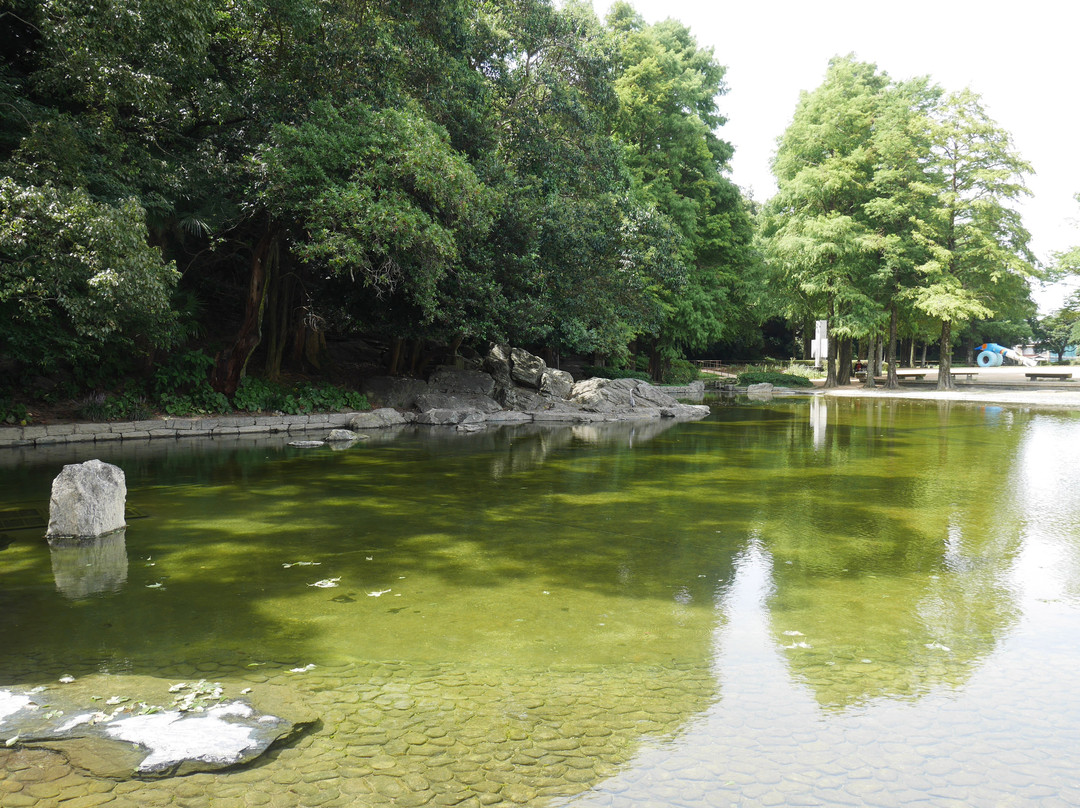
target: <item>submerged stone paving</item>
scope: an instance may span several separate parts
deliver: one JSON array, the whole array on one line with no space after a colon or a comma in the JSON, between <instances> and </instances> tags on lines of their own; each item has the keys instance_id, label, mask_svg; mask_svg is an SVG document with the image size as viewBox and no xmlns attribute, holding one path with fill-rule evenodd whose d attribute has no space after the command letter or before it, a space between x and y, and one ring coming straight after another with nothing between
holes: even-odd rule
<instances>
[{"instance_id":1,"label":"submerged stone paving","mask_svg":"<svg viewBox=\"0 0 1080 808\"><path fill-rule=\"evenodd\" d=\"M534 805L577 794L613 775L638 749L643 738L669 738L690 716L710 703L714 681L704 668L679 666L520 671L467 670L451 665L352 664L335 667L247 671L199 670L223 681L288 684L321 721L316 730L292 744L270 750L258 765L215 773L198 773L161 781L88 776L60 753L22 747L0 748L0 802L5 808L174 805L232 808L243 806L449 806Z\"/></svg>"}]
</instances>

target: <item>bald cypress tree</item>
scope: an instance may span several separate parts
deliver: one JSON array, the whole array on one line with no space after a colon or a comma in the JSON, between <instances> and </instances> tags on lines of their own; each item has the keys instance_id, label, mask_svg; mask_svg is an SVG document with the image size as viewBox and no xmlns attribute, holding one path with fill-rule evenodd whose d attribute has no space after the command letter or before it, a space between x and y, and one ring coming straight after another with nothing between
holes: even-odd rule
<instances>
[{"instance_id":1,"label":"bald cypress tree","mask_svg":"<svg viewBox=\"0 0 1080 808\"><path fill-rule=\"evenodd\" d=\"M966 90L949 95L935 111L932 132L932 164L938 191L926 232L930 258L920 268L924 281L914 297L915 306L941 323L938 389L949 389L954 385L950 374L953 336L957 327L975 318L993 316L999 297L1015 288L1009 277L1036 275L1036 261L1029 248L1030 237L1015 207L1020 198L1030 194L1023 180L1032 170L1016 151L1008 133L989 117L976 93Z\"/></svg>"}]
</instances>

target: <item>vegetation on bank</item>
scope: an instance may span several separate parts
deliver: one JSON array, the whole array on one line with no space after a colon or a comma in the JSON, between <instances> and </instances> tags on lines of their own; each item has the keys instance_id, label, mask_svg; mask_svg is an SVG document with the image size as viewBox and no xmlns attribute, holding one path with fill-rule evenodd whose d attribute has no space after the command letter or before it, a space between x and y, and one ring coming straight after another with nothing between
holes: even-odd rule
<instances>
[{"instance_id":1,"label":"vegetation on bank","mask_svg":"<svg viewBox=\"0 0 1080 808\"><path fill-rule=\"evenodd\" d=\"M816 319L830 320L829 384L843 382L851 353L872 354L882 340L936 341L944 365L956 346L1074 338L1074 322L1037 322L1026 279L1043 276L1016 210L1029 168L972 92L948 93L925 78L901 81L851 57L833 59L823 85L802 96L774 159L779 194L762 206L745 197L728 177L732 148L721 136L725 67L677 20L650 24L623 2L600 21L584 0L461 0L380 4L306 0L177 0L167 3L11 0L0 33L0 420L23 420L28 402L65 397L102 416L148 408L167 413L352 406L348 391L364 373L419 374L434 362L504 341L552 358L583 356L595 375L642 374L658 382L685 383L697 374L684 356L802 356ZM379 347L358 358L334 350L352 341ZM1080 268L1074 251L1053 259L1058 273Z\"/></svg>"},{"instance_id":2,"label":"vegetation on bank","mask_svg":"<svg viewBox=\"0 0 1080 808\"><path fill-rule=\"evenodd\" d=\"M806 388L813 387L813 382L806 375L773 371L749 371L738 374L736 384L741 387L745 387L754 384L768 383L778 387L799 388Z\"/></svg>"}]
</instances>

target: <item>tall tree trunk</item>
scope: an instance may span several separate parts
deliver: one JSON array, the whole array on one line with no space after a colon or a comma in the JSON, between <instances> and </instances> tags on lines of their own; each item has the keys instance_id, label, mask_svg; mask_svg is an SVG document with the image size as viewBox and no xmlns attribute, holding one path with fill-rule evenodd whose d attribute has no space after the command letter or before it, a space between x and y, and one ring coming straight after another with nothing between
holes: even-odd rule
<instances>
[{"instance_id":1,"label":"tall tree trunk","mask_svg":"<svg viewBox=\"0 0 1080 808\"><path fill-rule=\"evenodd\" d=\"M394 337L391 341L390 355L388 360L387 373L392 376L399 375L399 367L402 351L403 339L399 337Z\"/></svg>"},{"instance_id":2,"label":"tall tree trunk","mask_svg":"<svg viewBox=\"0 0 1080 808\"><path fill-rule=\"evenodd\" d=\"M888 389L897 389L899 385L897 373L897 338L898 316L895 303L891 303L890 308L889 340L888 375L885 387Z\"/></svg>"},{"instance_id":3,"label":"tall tree trunk","mask_svg":"<svg viewBox=\"0 0 1080 808\"><path fill-rule=\"evenodd\" d=\"M411 354L409 360L409 374L415 376L417 373L421 358L422 352L422 340L419 338L412 340L411 349Z\"/></svg>"},{"instance_id":4,"label":"tall tree trunk","mask_svg":"<svg viewBox=\"0 0 1080 808\"><path fill-rule=\"evenodd\" d=\"M448 350L450 363L456 365L458 364L458 352L464 339L464 333L455 336L450 345Z\"/></svg>"},{"instance_id":5,"label":"tall tree trunk","mask_svg":"<svg viewBox=\"0 0 1080 808\"><path fill-rule=\"evenodd\" d=\"M836 351L837 349L836 340L829 330L834 318L834 301L830 295L828 302L827 311L827 319L826 332L828 336L827 341L827 373L824 388L833 388L837 387L836 363Z\"/></svg>"},{"instance_id":6,"label":"tall tree trunk","mask_svg":"<svg viewBox=\"0 0 1080 808\"><path fill-rule=\"evenodd\" d=\"M278 282L269 284L268 299L266 308L269 316L267 320L265 374L268 379L275 380L280 379L285 348L290 329L295 278L293 273L282 273L279 267Z\"/></svg>"},{"instance_id":7,"label":"tall tree trunk","mask_svg":"<svg viewBox=\"0 0 1080 808\"><path fill-rule=\"evenodd\" d=\"M649 352L649 374L652 380L657 383L661 382L663 372L661 352L659 346L659 339L651 344Z\"/></svg>"},{"instance_id":8,"label":"tall tree trunk","mask_svg":"<svg viewBox=\"0 0 1080 808\"><path fill-rule=\"evenodd\" d=\"M315 371L322 371L326 363L326 344L325 333L318 328L316 324L305 318L300 321L294 333L292 359L296 366L304 370L311 369Z\"/></svg>"},{"instance_id":9,"label":"tall tree trunk","mask_svg":"<svg viewBox=\"0 0 1080 808\"><path fill-rule=\"evenodd\" d=\"M875 374L875 363L877 356L878 335L873 334L868 338L867 353L867 360L865 368L866 377L865 375L864 387L868 389L872 389L876 387Z\"/></svg>"},{"instance_id":10,"label":"tall tree trunk","mask_svg":"<svg viewBox=\"0 0 1080 808\"><path fill-rule=\"evenodd\" d=\"M940 356L937 386L937 390L948 390L955 389L951 372L952 357L951 340L951 321L945 320L942 324L940 347Z\"/></svg>"},{"instance_id":11,"label":"tall tree trunk","mask_svg":"<svg viewBox=\"0 0 1080 808\"><path fill-rule=\"evenodd\" d=\"M852 356L853 343L851 337L846 337L839 342L838 351L837 386L846 386L850 384L851 378Z\"/></svg>"},{"instance_id":12,"label":"tall tree trunk","mask_svg":"<svg viewBox=\"0 0 1080 808\"><path fill-rule=\"evenodd\" d=\"M244 318L233 345L219 352L211 377L211 384L215 390L231 397L235 392L252 354L260 343L262 336L262 323L268 285L277 253L277 233L269 227L256 246L253 255Z\"/></svg>"}]
</instances>

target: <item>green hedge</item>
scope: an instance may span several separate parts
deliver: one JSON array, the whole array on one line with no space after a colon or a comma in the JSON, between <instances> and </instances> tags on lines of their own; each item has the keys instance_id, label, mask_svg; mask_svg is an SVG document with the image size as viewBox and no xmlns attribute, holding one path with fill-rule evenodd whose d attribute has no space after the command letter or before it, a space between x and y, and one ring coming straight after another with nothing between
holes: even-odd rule
<instances>
[{"instance_id":1,"label":"green hedge","mask_svg":"<svg viewBox=\"0 0 1080 808\"><path fill-rule=\"evenodd\" d=\"M813 382L809 379L802 376L772 371L755 371L738 374L737 381L737 386L748 386L752 384L767 383L782 387L813 387Z\"/></svg>"}]
</instances>

